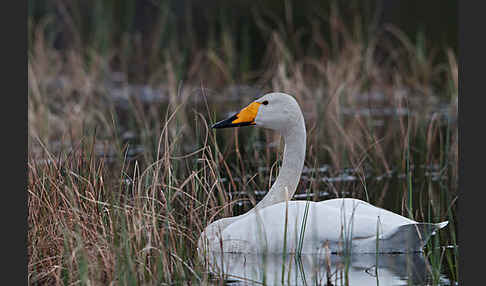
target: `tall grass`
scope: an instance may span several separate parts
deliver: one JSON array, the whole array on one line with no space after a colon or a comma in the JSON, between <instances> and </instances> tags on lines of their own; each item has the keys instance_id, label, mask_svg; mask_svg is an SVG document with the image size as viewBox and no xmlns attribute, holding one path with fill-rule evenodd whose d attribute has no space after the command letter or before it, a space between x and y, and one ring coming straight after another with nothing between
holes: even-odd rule
<instances>
[{"instance_id":1,"label":"tall grass","mask_svg":"<svg viewBox=\"0 0 486 286\"><path fill-rule=\"evenodd\" d=\"M56 31L49 18L29 21L28 84L29 159L28 163L29 283L74 284L159 284L180 281L199 283L210 280L205 263L196 259L196 241L203 228L216 219L241 213L257 202L256 190L267 190L277 172L283 145L278 135L255 127L211 132L208 126L216 120L250 102L254 96L244 92L229 100L232 85L249 83L261 92L283 91L294 95L303 109L308 132L306 166L332 165L327 173L314 172L310 180L302 179L298 191L313 194L315 200L322 189L337 197L348 196L361 198L423 221L449 220L448 232L441 232L431 250L440 245L456 245L456 218L458 143L457 123L458 71L455 55L450 49L445 51L447 62L441 62L427 48L426 37L414 42L392 26L382 30L359 25L347 26L337 6L330 7L328 16L312 18L312 28L304 35L294 30L290 20L277 20L268 13L255 12L254 18L265 38L264 59L258 69L254 69L251 52L243 52L232 29L208 36L208 47L200 47L195 41L183 46L165 22L172 16L161 4L154 34L144 46L134 34L127 34L116 40L110 37L118 27L108 25L94 34L75 6L81 3L57 1L56 8L72 29L73 47L57 50L51 37ZM430 252L436 269L444 270L454 281L458 279L458 247L443 253ZM140 81L163 94L149 103L142 101L143 90L131 88ZM347 168L360 180L334 182L326 179ZM450 102L448 116L427 110L439 100ZM110 8L114 3L104 2L93 8L95 14ZM375 109L392 110L393 116L372 114ZM386 61L380 61L375 54L379 48L387 54ZM394 179L374 180L389 173ZM130 7L123 7L116 13L129 13ZM438 183L425 173L437 173ZM306 45L299 45L303 37L310 39ZM329 31L323 31L323 22L329 23ZM186 37L197 37L189 28ZM258 170L263 166L270 170L270 174ZM139 62L150 62L148 69ZM87 46L87 36L93 44ZM405 173L407 180L399 179Z\"/></svg>"}]
</instances>

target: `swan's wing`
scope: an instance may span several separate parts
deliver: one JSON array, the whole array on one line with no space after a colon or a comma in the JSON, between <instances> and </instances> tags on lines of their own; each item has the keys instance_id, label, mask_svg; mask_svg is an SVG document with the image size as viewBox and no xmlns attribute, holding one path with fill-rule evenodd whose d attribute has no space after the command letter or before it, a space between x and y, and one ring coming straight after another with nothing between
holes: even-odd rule
<instances>
[{"instance_id":1,"label":"swan's wing","mask_svg":"<svg viewBox=\"0 0 486 286\"><path fill-rule=\"evenodd\" d=\"M228 248L242 248L235 246L235 242L242 243L246 252L259 252L263 251L280 252L285 248L290 252L296 252L300 245L304 245L303 252L314 252L323 247L326 242L330 244L330 248L334 249L347 240L359 243L378 239L387 239L392 237L399 238L401 232L399 228L405 225L415 225L417 222L383 209L371 205L363 201L352 199L338 199L318 203L302 201L292 201L276 204L246 215L228 226L223 232L222 243L227 243L224 251L235 252ZM424 228L424 233L428 233Z\"/></svg>"},{"instance_id":2,"label":"swan's wing","mask_svg":"<svg viewBox=\"0 0 486 286\"><path fill-rule=\"evenodd\" d=\"M235 241L245 242L245 249L256 248L255 253L266 249L275 252L279 252L285 247L287 251L294 252L303 244L306 252L313 252L322 247L327 242L331 244L331 248L337 248L344 240L355 239L362 240L376 237L378 228L380 236L397 226L412 222L400 216L376 207L359 200L333 200L329 203L324 204L320 202L292 201L276 204L247 215L228 226L223 233L223 242L227 241L227 252L232 250Z\"/></svg>"},{"instance_id":3,"label":"swan's wing","mask_svg":"<svg viewBox=\"0 0 486 286\"><path fill-rule=\"evenodd\" d=\"M383 232L388 232L393 228L402 225L416 223L417 222L395 213L372 205L362 200L349 198L339 198L319 202L323 209L336 208L340 210L340 216L342 219L344 215L348 222L349 221L354 220L354 225L358 227L361 226L366 226L368 229L373 223L379 223Z\"/></svg>"},{"instance_id":4,"label":"swan's wing","mask_svg":"<svg viewBox=\"0 0 486 286\"><path fill-rule=\"evenodd\" d=\"M416 223L399 226L385 234L379 242L379 252L389 253L394 252L402 253L407 252L417 252L421 251L429 239L440 229L446 226L448 221L440 223ZM376 250L376 246L372 248Z\"/></svg>"}]
</instances>

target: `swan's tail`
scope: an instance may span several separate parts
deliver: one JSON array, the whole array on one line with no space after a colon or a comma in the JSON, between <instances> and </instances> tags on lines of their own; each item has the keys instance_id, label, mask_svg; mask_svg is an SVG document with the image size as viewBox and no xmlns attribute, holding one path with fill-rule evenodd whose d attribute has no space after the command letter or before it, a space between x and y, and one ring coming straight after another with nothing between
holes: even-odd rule
<instances>
[{"instance_id":1,"label":"swan's tail","mask_svg":"<svg viewBox=\"0 0 486 286\"><path fill-rule=\"evenodd\" d=\"M378 242L378 248L379 252L393 253L394 252L400 253L409 252L421 252L429 239L439 230L447 225L449 221L445 221L440 223L418 223L403 225L397 228L389 233L384 235Z\"/></svg>"}]
</instances>

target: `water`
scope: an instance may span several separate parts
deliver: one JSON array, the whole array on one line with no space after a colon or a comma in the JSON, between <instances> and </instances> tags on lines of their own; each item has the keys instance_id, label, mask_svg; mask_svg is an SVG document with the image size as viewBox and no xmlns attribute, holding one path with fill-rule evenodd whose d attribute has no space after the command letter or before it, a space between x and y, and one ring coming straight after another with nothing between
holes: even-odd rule
<instances>
[{"instance_id":1,"label":"water","mask_svg":"<svg viewBox=\"0 0 486 286\"><path fill-rule=\"evenodd\" d=\"M129 142L127 159L134 158L146 151L147 146L139 145L139 133L132 128L136 121L133 117L134 106L139 106L145 110L152 108L161 108L163 115L169 103L175 105L185 102L188 110L196 110L204 115L208 114L206 103L210 106L210 115L218 114L215 119L221 119L232 115L254 99L265 94L262 89L246 85L231 85L219 90L204 89L199 86L184 85L176 99L171 99L169 87L144 85L128 84L124 81L125 76L113 73L99 89L100 95L107 106L113 106L117 114L118 126L120 132L119 136L125 142ZM393 96L380 91L363 92L349 95L349 101L354 103L350 105L344 103L339 112L344 120L351 120L356 117L367 118L371 126L379 128L387 126L402 117L416 117L423 116L429 119L436 115L445 125L447 120L454 124L457 119L457 114L453 112L449 101L442 99L439 94L429 94L425 96L416 91L404 89L393 90ZM71 80L67 77L47 79L47 91L54 91L72 85ZM256 141L249 147L260 149L279 147L281 141L271 142ZM112 146L98 146L98 155L111 157L115 152ZM312 112L303 107L303 113L310 126L314 120L322 120ZM190 140L181 146L181 153L189 153L195 151L199 146L188 143L194 140ZM396 106L390 102L402 100L406 98L407 106ZM247 135L249 130L241 130L242 134ZM318 94L325 92L319 89L314 92ZM54 142L54 145L62 145L61 142ZM193 130L197 126L188 126ZM228 134L228 130L219 132ZM61 148L49 148L54 151ZM69 144L63 147L69 148ZM241 141L245 140L242 135Z\"/></svg>"},{"instance_id":2,"label":"water","mask_svg":"<svg viewBox=\"0 0 486 286\"><path fill-rule=\"evenodd\" d=\"M449 280L443 273L433 278L430 265L422 253L400 254L383 254L379 255L369 254L355 254L348 256L331 254L327 255L288 255L284 258L282 254L263 255L259 254L249 254L213 253L210 258L210 268L216 275L225 279L228 285L257 285L261 283L268 285L356 285L364 286L369 285L452 285Z\"/></svg>"}]
</instances>

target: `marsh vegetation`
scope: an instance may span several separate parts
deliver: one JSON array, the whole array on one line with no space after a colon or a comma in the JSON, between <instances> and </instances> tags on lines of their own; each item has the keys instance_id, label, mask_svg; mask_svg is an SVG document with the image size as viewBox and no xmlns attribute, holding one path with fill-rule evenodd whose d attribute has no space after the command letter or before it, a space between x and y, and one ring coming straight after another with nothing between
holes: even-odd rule
<instances>
[{"instance_id":1,"label":"marsh vegetation","mask_svg":"<svg viewBox=\"0 0 486 286\"><path fill-rule=\"evenodd\" d=\"M355 14L345 22L339 5L329 4L326 14L308 18L308 30L295 30L291 17L277 18L269 11L254 11L252 20L265 41L258 64L250 51L250 33L233 30L230 19L222 16L213 23L214 32L207 35L207 45L201 45L191 28L183 33L171 21L173 15L164 2L153 2L159 13L150 36L141 40L137 33L116 33L116 20L100 16L114 4L109 1L93 1L92 18L87 19L80 1L57 1L50 4L70 27L71 46L56 48L56 22L51 16L37 17L38 6L29 14L28 85L28 256L29 284L121 284L224 283L225 277L209 272L205 262L197 259L197 238L206 225L217 219L242 213L254 206L264 195L278 172L283 146L279 136L270 131L248 127L215 132L208 127L268 91L281 91L294 95L303 110L307 131L307 150L304 171L294 199L320 200L338 197L358 198L419 221L430 222L449 221L449 225L429 242L424 252L428 279L434 284L458 282L458 255L456 218L458 191L458 129L457 125L458 67L455 52L450 48L433 49L422 34L412 39L393 26L379 26ZM331 280L347 272L344 258ZM127 6L118 11L130 12L130 1L125 1ZM122 13L125 24L134 17Z\"/></svg>"}]
</instances>

